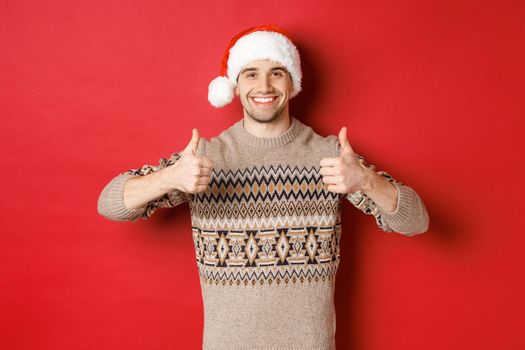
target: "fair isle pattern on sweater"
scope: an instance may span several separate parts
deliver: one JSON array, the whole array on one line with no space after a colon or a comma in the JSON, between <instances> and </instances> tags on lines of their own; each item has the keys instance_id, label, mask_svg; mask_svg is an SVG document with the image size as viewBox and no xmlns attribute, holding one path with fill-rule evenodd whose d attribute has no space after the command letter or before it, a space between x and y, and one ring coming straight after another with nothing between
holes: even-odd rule
<instances>
[{"instance_id":1,"label":"fair isle pattern on sweater","mask_svg":"<svg viewBox=\"0 0 525 350\"><path fill-rule=\"evenodd\" d=\"M191 203L192 215L194 219L193 234L199 271L204 283L248 285L268 283L309 283L332 278L336 271L339 260L339 250L340 226L337 219L340 211L338 194L324 190L319 173L313 169L277 165L225 172L221 170L214 173L208 191L196 195Z\"/></svg>"}]
</instances>

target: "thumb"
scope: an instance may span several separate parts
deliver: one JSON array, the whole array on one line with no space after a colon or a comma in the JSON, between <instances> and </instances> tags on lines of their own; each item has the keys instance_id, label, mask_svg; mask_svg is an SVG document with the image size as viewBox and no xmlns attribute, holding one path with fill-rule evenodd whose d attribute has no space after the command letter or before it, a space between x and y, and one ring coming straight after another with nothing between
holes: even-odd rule
<instances>
[{"instance_id":1,"label":"thumb","mask_svg":"<svg viewBox=\"0 0 525 350\"><path fill-rule=\"evenodd\" d=\"M184 150L184 153L195 155L198 145L200 137L199 133L197 129L193 128L192 131L192 137L190 141Z\"/></svg>"},{"instance_id":2,"label":"thumb","mask_svg":"<svg viewBox=\"0 0 525 350\"><path fill-rule=\"evenodd\" d=\"M341 145L341 154L346 153L353 153L353 149L351 147L349 143L346 135L347 129L346 127L343 127L340 131L338 136L340 145Z\"/></svg>"}]
</instances>

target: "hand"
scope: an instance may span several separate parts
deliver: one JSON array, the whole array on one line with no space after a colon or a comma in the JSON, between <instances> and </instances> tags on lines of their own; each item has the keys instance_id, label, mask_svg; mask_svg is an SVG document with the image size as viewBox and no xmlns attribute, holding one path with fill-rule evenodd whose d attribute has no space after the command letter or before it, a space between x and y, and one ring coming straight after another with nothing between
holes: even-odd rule
<instances>
[{"instance_id":1,"label":"hand","mask_svg":"<svg viewBox=\"0 0 525 350\"><path fill-rule=\"evenodd\" d=\"M345 194L352 193L359 190L364 190L368 184L369 178L369 169L363 164L363 160L358 159L356 154L353 150L348 141L346 135L346 127L343 127L340 131L338 136L341 147L341 151L339 157L329 158L323 158L320 162L320 173L323 177L322 179L327 190L332 192Z\"/></svg>"},{"instance_id":2,"label":"hand","mask_svg":"<svg viewBox=\"0 0 525 350\"><path fill-rule=\"evenodd\" d=\"M181 153L181 157L172 165L162 170L164 172L163 177L167 187L180 190L187 193L197 193L206 191L211 180L211 176L213 169L213 163L211 159L205 156L197 156L196 152L200 137L197 129L193 129L192 137L189 143Z\"/></svg>"}]
</instances>

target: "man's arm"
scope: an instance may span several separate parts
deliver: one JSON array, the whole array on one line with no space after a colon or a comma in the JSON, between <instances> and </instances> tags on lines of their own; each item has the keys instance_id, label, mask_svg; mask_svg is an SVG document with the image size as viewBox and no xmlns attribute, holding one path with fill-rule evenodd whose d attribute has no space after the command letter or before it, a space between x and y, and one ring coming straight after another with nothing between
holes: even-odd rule
<instances>
[{"instance_id":1,"label":"man's arm","mask_svg":"<svg viewBox=\"0 0 525 350\"><path fill-rule=\"evenodd\" d=\"M188 193L198 193L206 190L211 179L213 168L213 161L204 155L197 155L197 150L200 138L198 130L194 128L192 138L183 151L178 153L173 153L170 159L161 158L158 166L146 165L136 170L129 170L117 176L110 181L101 192L98 202L98 212L103 216L114 221L133 221L140 217L147 220L157 208L176 206L188 200Z\"/></svg>"},{"instance_id":2,"label":"man's arm","mask_svg":"<svg viewBox=\"0 0 525 350\"><path fill-rule=\"evenodd\" d=\"M115 177L105 186L100 195L98 201L98 210L99 214L112 221L133 221L139 218L148 219L157 208L168 207L173 207L188 200L186 193L176 188L171 188L166 184L165 177L167 167L172 166L176 163L181 156L180 153L174 153L169 159L161 158L157 166L149 165L145 165L139 169L132 169L124 172Z\"/></svg>"},{"instance_id":3,"label":"man's arm","mask_svg":"<svg viewBox=\"0 0 525 350\"><path fill-rule=\"evenodd\" d=\"M346 198L359 209L366 213L374 216L378 225L383 231L390 232L394 231L409 236L423 233L428 230L429 222L429 215L423 202L414 189L401 183L384 171L374 172L374 165L367 165L361 155L359 157L366 168L367 177L364 185L360 190L346 195Z\"/></svg>"},{"instance_id":4,"label":"man's arm","mask_svg":"<svg viewBox=\"0 0 525 350\"><path fill-rule=\"evenodd\" d=\"M398 192L397 187L390 182L384 177L379 175L375 171L368 169L367 172L367 179L364 185L361 190L380 208L384 211L389 212L393 212L397 209L397 204Z\"/></svg>"},{"instance_id":5,"label":"man's arm","mask_svg":"<svg viewBox=\"0 0 525 350\"><path fill-rule=\"evenodd\" d=\"M328 157L320 160L320 173L328 191L339 193L347 198L352 204L365 213L374 216L378 225L383 231L390 232L395 231L410 236L426 232L429 224L429 219L427 211L421 199L413 189L397 181L384 171L375 172L375 166L367 164L363 157L356 153L351 146L346 136L346 127L342 127L337 138L331 134L329 137L335 145L335 157Z\"/></svg>"}]
</instances>

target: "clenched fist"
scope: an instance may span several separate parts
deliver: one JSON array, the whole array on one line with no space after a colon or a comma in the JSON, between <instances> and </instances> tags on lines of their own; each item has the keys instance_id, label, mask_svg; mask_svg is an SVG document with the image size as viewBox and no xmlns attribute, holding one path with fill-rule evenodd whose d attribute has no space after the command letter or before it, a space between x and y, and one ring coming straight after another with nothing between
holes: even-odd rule
<instances>
[{"instance_id":1,"label":"clenched fist","mask_svg":"<svg viewBox=\"0 0 525 350\"><path fill-rule=\"evenodd\" d=\"M357 156L348 142L346 135L346 126L340 130L338 138L341 148L340 156L332 158L323 158L320 162L320 174L324 177L322 178L327 190L337 193L342 193L346 194L361 190L368 184L370 171Z\"/></svg>"},{"instance_id":2,"label":"clenched fist","mask_svg":"<svg viewBox=\"0 0 525 350\"><path fill-rule=\"evenodd\" d=\"M193 129L192 137L189 143L181 153L181 157L172 165L162 170L164 172L163 177L165 184L168 188L176 189L188 193L197 193L204 192L207 188L211 180L211 176L213 169L213 163L211 159L205 156L197 156L196 152L200 137L197 129Z\"/></svg>"}]
</instances>

